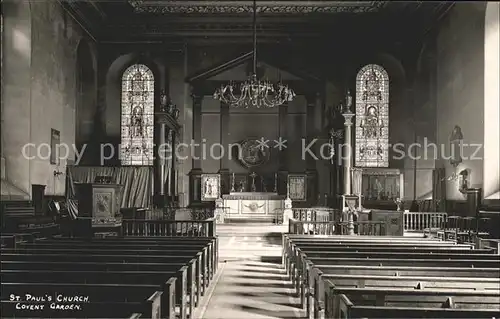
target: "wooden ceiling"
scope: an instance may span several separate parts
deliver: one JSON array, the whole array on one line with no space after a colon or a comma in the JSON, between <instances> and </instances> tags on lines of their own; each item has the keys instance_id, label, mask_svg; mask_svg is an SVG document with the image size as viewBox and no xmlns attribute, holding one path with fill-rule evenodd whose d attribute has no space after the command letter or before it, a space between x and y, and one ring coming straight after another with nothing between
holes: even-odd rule
<instances>
[{"instance_id":1,"label":"wooden ceiling","mask_svg":"<svg viewBox=\"0 0 500 319\"><path fill-rule=\"evenodd\" d=\"M63 5L96 40L105 43L164 42L169 41L214 43L227 42L251 43L252 25L252 1L241 0L223 1L206 1L184 0L179 1L153 0L89 0L83 1L61 0ZM276 1L257 1L258 14L257 18L259 42L273 42L336 41L361 35L366 38L381 37L393 41L402 41L420 36L437 23L453 4L449 2L348 1L319 1L280 0Z\"/></svg>"}]
</instances>

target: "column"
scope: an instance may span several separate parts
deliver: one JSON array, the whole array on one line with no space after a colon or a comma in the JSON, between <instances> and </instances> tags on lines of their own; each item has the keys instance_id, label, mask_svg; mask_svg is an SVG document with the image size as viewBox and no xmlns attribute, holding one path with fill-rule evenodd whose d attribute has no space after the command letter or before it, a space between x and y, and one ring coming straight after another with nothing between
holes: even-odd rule
<instances>
[{"instance_id":1,"label":"column","mask_svg":"<svg viewBox=\"0 0 500 319\"><path fill-rule=\"evenodd\" d=\"M200 145L202 140L201 132L202 126L201 128L202 122L202 112L201 112L203 96L196 94L192 94L193 102L193 133L192 135L194 143L199 146L194 148L194 152L192 160L192 166L193 170L196 169L201 169L201 149Z\"/></svg>"},{"instance_id":2,"label":"column","mask_svg":"<svg viewBox=\"0 0 500 319\"><path fill-rule=\"evenodd\" d=\"M201 201L201 176L202 172L201 167L201 145L202 138L201 134L202 116L201 110L202 106L203 95L195 91L192 95L193 102L193 106L192 111L193 111L192 134L193 142L198 145L193 150L193 154L189 154L189 156L193 156L192 159L192 169L190 173L190 191L189 191L191 203ZM189 149L188 152L192 152Z\"/></svg>"},{"instance_id":3,"label":"column","mask_svg":"<svg viewBox=\"0 0 500 319\"><path fill-rule=\"evenodd\" d=\"M165 170L167 153L168 147L166 144L166 137L167 131L166 133L167 128L165 123L161 123L159 128L158 151L158 159L157 163L158 167L158 172L157 177L159 181L159 193L163 198L165 194Z\"/></svg>"},{"instance_id":4,"label":"column","mask_svg":"<svg viewBox=\"0 0 500 319\"><path fill-rule=\"evenodd\" d=\"M169 194L172 202L174 200L176 195L177 195L177 162L176 141L177 135L175 131L172 131L171 146L172 153L171 156L171 165L170 176L170 180L168 181L170 186L170 192Z\"/></svg>"},{"instance_id":5,"label":"column","mask_svg":"<svg viewBox=\"0 0 500 319\"><path fill-rule=\"evenodd\" d=\"M288 140L288 132L287 128L288 120L288 104L286 103L279 106L279 113L278 117L279 123L279 137L285 140ZM288 148L283 148L279 153L279 171L288 171L288 167L287 158Z\"/></svg>"},{"instance_id":6,"label":"column","mask_svg":"<svg viewBox=\"0 0 500 319\"><path fill-rule=\"evenodd\" d=\"M308 145L310 141L314 139L315 131L316 131L315 124L315 114L317 102L317 94L307 94L306 97L306 145ZM308 155L305 160L306 160L306 170L316 170L316 165L315 161L313 157ZM311 148L315 151L316 149L315 147Z\"/></svg>"},{"instance_id":7,"label":"column","mask_svg":"<svg viewBox=\"0 0 500 319\"><path fill-rule=\"evenodd\" d=\"M347 108L342 114L345 120L344 124L345 128L345 143L343 151L344 159L344 187L343 204L342 211L347 213L348 231L348 235L354 235L355 231L354 222L354 215L356 208L356 203L359 198L352 194L352 181L351 172L353 160L352 155L353 157L352 128L353 123L352 120L355 115Z\"/></svg>"},{"instance_id":8,"label":"column","mask_svg":"<svg viewBox=\"0 0 500 319\"><path fill-rule=\"evenodd\" d=\"M318 181L316 166L316 160L312 156L308 155L305 160L306 162L307 188L307 201L309 205L317 204L320 205L317 197ZM309 145L309 144L315 137L316 130L315 121L316 110L318 103L319 94L315 93L310 93L306 95L306 141L305 145ZM312 151L317 154L317 147L313 145Z\"/></svg>"},{"instance_id":9,"label":"column","mask_svg":"<svg viewBox=\"0 0 500 319\"><path fill-rule=\"evenodd\" d=\"M344 195L351 195L352 193L351 184L352 186L351 177L351 171L353 160L353 154L352 131L352 126L353 124L352 119L356 115L350 112L351 111L341 114L344 116L345 120L344 124L345 128L345 137L344 141L345 141L343 150L344 162L343 160L344 168Z\"/></svg>"},{"instance_id":10,"label":"column","mask_svg":"<svg viewBox=\"0 0 500 319\"><path fill-rule=\"evenodd\" d=\"M221 176L221 193L225 194L230 192L231 185L229 167L229 158L231 150L229 148L229 113L229 105L221 102L220 109L220 142L223 147L224 154L220 160L220 168L219 173Z\"/></svg>"},{"instance_id":11,"label":"column","mask_svg":"<svg viewBox=\"0 0 500 319\"><path fill-rule=\"evenodd\" d=\"M278 176L277 180L278 184L277 190L279 194L286 194L286 188L288 176L288 148L284 148L279 152L278 161ZM288 140L288 128L287 130L288 122L288 105L289 104L285 103L279 106L278 115L279 137L280 137L284 140Z\"/></svg>"},{"instance_id":12,"label":"column","mask_svg":"<svg viewBox=\"0 0 500 319\"><path fill-rule=\"evenodd\" d=\"M154 148L154 167L153 172L154 176L153 181L154 189L153 202L155 207L163 207L165 202L165 186L164 188L166 158L165 139L166 132L167 128L165 123L163 123L161 118L157 118L155 126L155 142L156 144Z\"/></svg>"}]
</instances>

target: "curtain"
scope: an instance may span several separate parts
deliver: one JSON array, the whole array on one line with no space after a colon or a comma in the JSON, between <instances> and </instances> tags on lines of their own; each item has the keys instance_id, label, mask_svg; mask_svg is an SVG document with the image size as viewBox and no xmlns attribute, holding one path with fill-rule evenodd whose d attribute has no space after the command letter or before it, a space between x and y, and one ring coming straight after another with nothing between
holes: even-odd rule
<instances>
[{"instance_id":1,"label":"curtain","mask_svg":"<svg viewBox=\"0 0 500 319\"><path fill-rule=\"evenodd\" d=\"M74 182L70 166L67 166L66 173L66 208L71 219L75 220L78 216L79 215L77 202L75 196Z\"/></svg>"},{"instance_id":2,"label":"curtain","mask_svg":"<svg viewBox=\"0 0 500 319\"><path fill-rule=\"evenodd\" d=\"M433 178L432 182L433 184L432 193L433 191L432 197L435 204L436 204L435 211L446 212L446 173L445 168L437 168L433 170Z\"/></svg>"},{"instance_id":3,"label":"curtain","mask_svg":"<svg viewBox=\"0 0 500 319\"><path fill-rule=\"evenodd\" d=\"M172 165L172 157L170 157L166 159L166 162L164 168L164 180L162 181L165 186L164 191L165 189L165 194L169 195L169 196L173 194L173 190L171 188L171 181L172 175L171 177Z\"/></svg>"},{"instance_id":4,"label":"curtain","mask_svg":"<svg viewBox=\"0 0 500 319\"><path fill-rule=\"evenodd\" d=\"M152 191L153 167L94 167L72 166L68 168L67 180L69 184L67 188L67 198L75 197L73 183L93 183L96 176L111 176L116 184L122 185L123 189L121 208L146 207L150 207L150 203Z\"/></svg>"}]
</instances>

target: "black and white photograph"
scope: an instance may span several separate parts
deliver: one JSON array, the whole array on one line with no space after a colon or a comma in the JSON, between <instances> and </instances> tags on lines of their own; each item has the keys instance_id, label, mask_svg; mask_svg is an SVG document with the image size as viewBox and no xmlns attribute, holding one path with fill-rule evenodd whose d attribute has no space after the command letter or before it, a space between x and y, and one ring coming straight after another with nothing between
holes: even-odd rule
<instances>
[{"instance_id":1,"label":"black and white photograph","mask_svg":"<svg viewBox=\"0 0 500 319\"><path fill-rule=\"evenodd\" d=\"M1 0L0 219L0 318L85 319L265 319L500 318L500 1L160 0Z\"/></svg>"}]
</instances>

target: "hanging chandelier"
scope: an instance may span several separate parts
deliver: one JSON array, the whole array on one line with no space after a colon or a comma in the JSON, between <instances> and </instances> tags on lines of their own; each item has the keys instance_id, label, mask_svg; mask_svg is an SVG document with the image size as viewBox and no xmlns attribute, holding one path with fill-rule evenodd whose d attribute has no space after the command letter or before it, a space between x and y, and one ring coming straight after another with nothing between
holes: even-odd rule
<instances>
[{"instance_id":1,"label":"hanging chandelier","mask_svg":"<svg viewBox=\"0 0 500 319\"><path fill-rule=\"evenodd\" d=\"M233 107L244 108L272 108L293 100L296 95L294 91L287 86L281 83L273 83L267 80L259 80L257 76L257 30L256 17L257 11L256 0L253 0L253 71L247 80L239 84L231 82L218 88L213 95L214 99L218 100Z\"/></svg>"}]
</instances>

